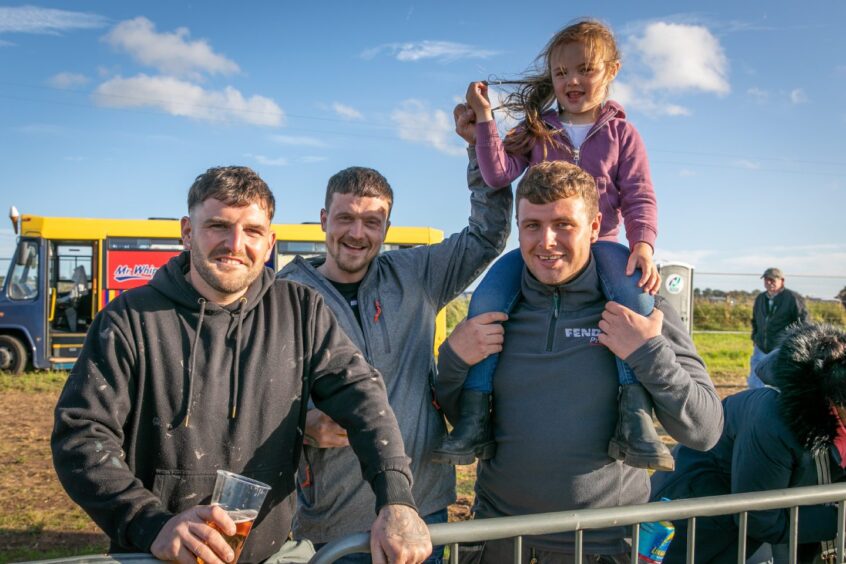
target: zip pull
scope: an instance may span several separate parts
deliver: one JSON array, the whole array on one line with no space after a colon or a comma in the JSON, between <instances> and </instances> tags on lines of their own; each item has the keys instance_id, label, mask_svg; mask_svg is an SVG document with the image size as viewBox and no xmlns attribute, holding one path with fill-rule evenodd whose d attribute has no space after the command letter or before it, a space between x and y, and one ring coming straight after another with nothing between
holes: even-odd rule
<instances>
[{"instance_id":1,"label":"zip pull","mask_svg":"<svg viewBox=\"0 0 846 564\"><path fill-rule=\"evenodd\" d=\"M379 317L381 316L382 310L380 302L377 298L374 302L375 307L376 311L374 315L374 323L378 323Z\"/></svg>"},{"instance_id":2,"label":"zip pull","mask_svg":"<svg viewBox=\"0 0 846 564\"><path fill-rule=\"evenodd\" d=\"M573 148L573 152L574 164L579 165L580 157L580 147Z\"/></svg>"},{"instance_id":3,"label":"zip pull","mask_svg":"<svg viewBox=\"0 0 846 564\"><path fill-rule=\"evenodd\" d=\"M559 316L560 298L559 294L559 290L560 289L556 288L553 295L553 316L556 320Z\"/></svg>"}]
</instances>

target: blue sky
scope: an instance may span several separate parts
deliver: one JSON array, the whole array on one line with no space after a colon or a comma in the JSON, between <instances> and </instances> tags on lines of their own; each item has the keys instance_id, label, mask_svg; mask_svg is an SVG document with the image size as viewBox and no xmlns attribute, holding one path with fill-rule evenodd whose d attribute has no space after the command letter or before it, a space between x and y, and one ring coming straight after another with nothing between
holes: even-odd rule
<instances>
[{"instance_id":1,"label":"blue sky","mask_svg":"<svg viewBox=\"0 0 846 564\"><path fill-rule=\"evenodd\" d=\"M360 165L378 168L395 187L394 225L430 225L452 233L465 225L468 210L463 142L452 131L451 111L471 80L516 76L528 67L550 36L573 18L595 16L613 26L623 53L623 66L612 92L645 139L659 203L660 220L656 259L693 263L698 287L758 289L763 268L780 265L790 288L828 299L846 284L846 243L843 236L846 179L844 86L846 82L846 37L842 30L846 7L842 1L778 2L606 2L597 5L542 1L523 3L490 2L120 2L104 1L0 3L0 165L0 209L15 204L22 213L92 217L182 216L187 189L196 175L213 165L242 164L255 168L275 191L278 203L277 222L317 221L327 178L345 166ZM15 240L7 223L0 226L0 257L9 256Z\"/></svg>"}]
</instances>

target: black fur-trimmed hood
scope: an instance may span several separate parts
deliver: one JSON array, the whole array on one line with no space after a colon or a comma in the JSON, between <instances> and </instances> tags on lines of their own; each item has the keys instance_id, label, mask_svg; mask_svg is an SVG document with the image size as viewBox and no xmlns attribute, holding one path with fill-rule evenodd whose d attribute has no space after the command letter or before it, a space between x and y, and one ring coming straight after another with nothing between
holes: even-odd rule
<instances>
[{"instance_id":1,"label":"black fur-trimmed hood","mask_svg":"<svg viewBox=\"0 0 846 564\"><path fill-rule=\"evenodd\" d=\"M829 447L832 443L837 431L837 419L831 412L832 404L846 407L846 332L831 325L806 325L792 329L786 336L772 365L773 384L781 390L779 401L782 416L801 444L813 452Z\"/></svg>"}]
</instances>

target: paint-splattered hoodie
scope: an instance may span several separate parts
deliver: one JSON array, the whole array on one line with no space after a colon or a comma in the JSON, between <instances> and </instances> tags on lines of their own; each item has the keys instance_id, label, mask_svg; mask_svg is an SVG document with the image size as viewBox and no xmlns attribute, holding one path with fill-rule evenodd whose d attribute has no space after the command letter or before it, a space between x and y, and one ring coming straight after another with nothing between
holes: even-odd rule
<instances>
[{"instance_id":1,"label":"paint-splattered hoodie","mask_svg":"<svg viewBox=\"0 0 846 564\"><path fill-rule=\"evenodd\" d=\"M294 499L296 460L302 440L298 428L305 376L310 378L313 402L350 431L350 440L361 462L361 470L376 492L378 508L387 503L414 505L410 490L411 476L395 418L387 401L383 380L343 333L319 294L299 284L277 280L267 268L239 302L223 307L204 300L188 282L189 254L184 252L158 271L150 285L124 293L97 316L58 403L52 440L54 466L66 491L112 539L111 551L147 551L167 519L189 507L209 502L217 469L235 471L273 486L239 561L262 561L277 550L290 531Z\"/></svg>"}]
</instances>

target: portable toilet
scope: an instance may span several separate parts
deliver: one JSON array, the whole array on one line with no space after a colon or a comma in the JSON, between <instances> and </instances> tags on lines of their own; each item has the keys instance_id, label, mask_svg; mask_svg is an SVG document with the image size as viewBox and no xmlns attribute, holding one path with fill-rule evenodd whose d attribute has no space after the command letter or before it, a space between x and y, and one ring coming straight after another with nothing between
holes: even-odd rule
<instances>
[{"instance_id":1,"label":"portable toilet","mask_svg":"<svg viewBox=\"0 0 846 564\"><path fill-rule=\"evenodd\" d=\"M668 300L680 316L688 331L692 335L693 323L694 291L693 278L694 266L680 262L665 262L658 265L659 272L662 278L662 282L658 294Z\"/></svg>"}]
</instances>

